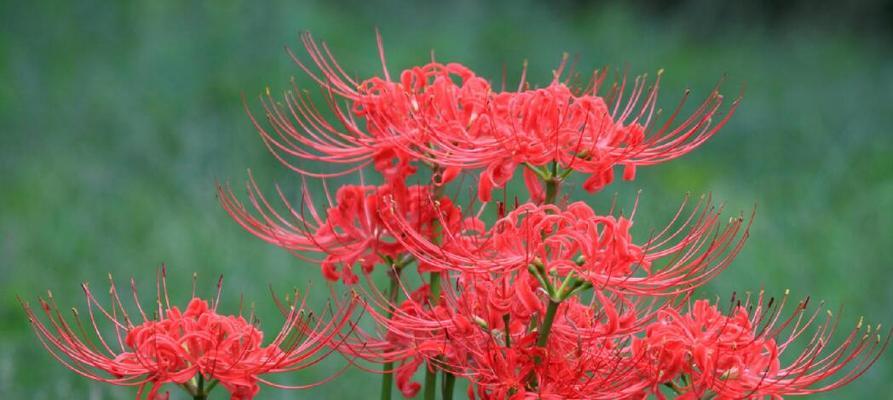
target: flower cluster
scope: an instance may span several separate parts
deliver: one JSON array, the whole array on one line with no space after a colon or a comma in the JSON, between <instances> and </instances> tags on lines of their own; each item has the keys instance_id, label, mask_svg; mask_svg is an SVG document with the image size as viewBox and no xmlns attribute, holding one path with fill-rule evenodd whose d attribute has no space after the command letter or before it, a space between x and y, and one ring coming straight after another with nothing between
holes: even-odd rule
<instances>
[{"instance_id":1,"label":"flower cluster","mask_svg":"<svg viewBox=\"0 0 893 400\"><path fill-rule=\"evenodd\" d=\"M380 186L342 186L321 216L305 183L299 212L278 191L288 213L280 213L250 180L248 208L227 187L219 190L224 209L256 236L306 257L317 252L323 273L330 281L340 279L363 293L376 330L360 331L340 348L352 357L384 363L383 398L390 398L391 373L404 396L414 397L424 386L413 379L420 368L425 370L425 399L433 399L437 371L445 377L443 398L452 397L452 380L459 377L469 380L469 397L486 399L531 398L638 399L672 390L681 398L756 398L803 394L833 389L856 378L873 362L886 343L862 333L861 324L839 348L827 348L834 325L817 323L798 306L792 321L781 323L761 302L737 306L726 316L701 299L687 313L682 310L693 291L727 267L748 237L749 220L739 216L724 222L709 197L682 207L665 226L643 240L632 233L635 211L599 213L584 202L569 202L560 189L580 175L582 188L593 193L613 182L615 167L623 168L623 179L634 180L637 167L673 160L702 144L727 122L739 100L723 109L723 96L715 89L689 116L681 116L682 104L662 120L656 104L661 71L651 85L644 77L607 84L608 71L596 71L584 85L563 59L547 86L533 89L526 81L526 67L516 90L498 89L463 65L435 61L405 70L392 80L379 39L383 76L360 81L352 79L335 60L329 48L303 36L310 63L289 52L303 71L324 90L331 119L297 88L277 103L269 92L262 99L268 125L251 116L266 145L279 160L305 177L329 178L371 167L384 179ZM464 207L444 189L462 174L476 178L476 198ZM496 202L492 191L505 188L521 168L527 201ZM781 353L812 324L818 331L797 360L782 366ZM377 264L386 270L391 282L388 290L379 289L372 274ZM313 161L344 165L339 171L323 173L309 170ZM429 185L406 186L411 181L424 181L429 170ZM424 279L408 279L411 265ZM792 329L788 338L779 337L784 328ZM352 270L362 266L362 281Z\"/></svg>"},{"instance_id":2,"label":"flower cluster","mask_svg":"<svg viewBox=\"0 0 893 400\"><path fill-rule=\"evenodd\" d=\"M305 201L308 216L287 204L288 214L282 216L251 180L248 185L249 201L258 212L254 215L234 196L230 188L219 187L219 196L224 208L246 229L262 239L294 252L298 255L320 265L324 277L332 281L341 280L349 285L359 282L353 266L358 266L366 273L370 272L376 264L385 264L408 252L405 246L392 234L385 216L380 212L385 206L399 210L404 222L413 226L414 232L430 236L440 227L441 219L448 219L447 225L452 226L461 223L461 213L447 197L441 197L436 201L431 200L436 191L433 187L415 185L407 187L401 182L379 186L365 185L349 185L340 187L326 209L325 218L321 217L312 201ZM300 252L317 252L323 255L318 258L309 258ZM305 187L304 198L309 200L310 196Z\"/></svg>"},{"instance_id":3,"label":"flower cluster","mask_svg":"<svg viewBox=\"0 0 893 400\"><path fill-rule=\"evenodd\" d=\"M219 384L229 392L232 400L251 400L260 391L259 383L281 388L290 387L268 381L263 375L293 372L312 366L338 346L350 321L355 302L351 301L346 306L314 322L305 313L301 299L295 296L294 303L286 305L279 302L285 320L281 329L270 342L264 345L264 336L252 314L248 319L240 315L223 315L216 312L221 286L219 282L217 297L212 303L194 296L183 311L169 303L164 271L162 269L155 308L144 308L139 303L134 282L130 281L139 319L131 319L112 280L109 295L110 304L104 306L94 295L87 284L83 284L89 312L88 324L81 320L78 310L73 308L74 323L69 322L58 309L51 293L39 303L47 322L42 321L28 303L23 302L26 313L45 348L61 363L73 371L88 378L116 385L138 386L137 399L159 400L168 398L168 394L161 394L160 390L166 384L179 385L195 398L206 398L208 392ZM104 317L111 325L103 328L99 323ZM312 383L298 388L311 387L320 383Z\"/></svg>"},{"instance_id":4,"label":"flower cluster","mask_svg":"<svg viewBox=\"0 0 893 400\"><path fill-rule=\"evenodd\" d=\"M248 232L319 266L334 291L342 286L363 299L339 305L330 322L307 325L299 311L284 309L287 324L273 342L263 347L261 332L244 318L217 315L215 307L195 298L184 312L159 302L158 318L134 326L124 312L113 286L113 306L104 310L88 291L88 303L113 322L122 350L114 353L100 337L101 347L85 344L45 301L41 303L51 324L34 323L48 350L60 349L69 367L86 376L114 384L151 385L149 398L156 398L159 385L174 382L201 399L204 381L222 384L239 400L253 397L263 374L293 371L315 363L314 353L337 350L357 365L381 364L383 400L390 400L394 383L404 396L435 400L439 377L443 399L452 399L456 379L467 379L469 399L623 399L778 398L833 390L856 379L876 361L890 339L862 321L834 346L838 321L808 312L803 301L786 320L781 315L787 295L780 301L747 298L724 313L706 300L693 300L693 292L727 268L748 238L751 219L742 215L727 219L709 196L684 202L664 226L643 237L634 226L638 197L629 211L615 205L604 211L570 198L575 186L592 194L613 183L617 169L625 180L635 180L637 169L675 159L702 145L727 122L739 101L728 104L716 88L688 115L682 115L685 99L669 114L657 107L661 70L652 82L646 76L609 82L607 69L583 78L563 59L543 88L528 85L525 66L516 89L497 88L464 65L434 60L391 77L379 36L382 76L356 81L337 63L329 48L303 35L308 60L288 52L326 97L322 108L297 85L278 100L268 91L261 98L265 119L248 113L270 153L305 181L298 206L277 186L277 202L267 198L251 176L245 202L227 185L217 187L221 206ZM330 178L359 173L360 183L329 189ZM347 321L356 303L370 320L356 323ZM465 177L474 180L467 201L461 201ZM371 168L379 183L367 184L364 173ZM524 183L520 192L509 184L516 178ZM288 343L296 330L305 341ZM806 346L798 352L790 348L801 340Z\"/></svg>"},{"instance_id":5,"label":"flower cluster","mask_svg":"<svg viewBox=\"0 0 893 400\"><path fill-rule=\"evenodd\" d=\"M863 326L862 318L838 346L831 345L837 325L830 310L806 342L806 346L786 364L781 358L795 340L807 333L808 326L817 319L820 308L811 313L807 312L808 299L799 303L790 317L781 319L787 295L778 303L765 300L761 292L758 300L735 304L726 316L706 300L697 300L686 314L671 308L660 311L655 322L648 326L643 337L633 339L632 352L639 362L639 367L654 383L667 385L684 398L704 398L709 392L721 399L779 397L786 395L800 395L831 390L849 383L865 372L877 359L887 344L870 325Z\"/></svg>"},{"instance_id":6,"label":"flower cluster","mask_svg":"<svg viewBox=\"0 0 893 400\"><path fill-rule=\"evenodd\" d=\"M624 79L604 90L608 71L595 71L587 85L571 85L574 73L565 74L567 57L555 71L550 85L537 89L529 88L523 73L517 91L494 90L488 82L460 64L431 63L403 71L397 80L392 80L382 57L384 76L358 82L348 76L333 58L328 48L316 44L309 35L303 35L304 46L318 70L314 70L292 54L299 66L329 94L328 104L337 121L328 121L308 97L298 90L286 93L284 103L275 102L269 92L263 103L271 130L252 118L267 146L277 158L294 170L313 177L333 175L310 172L299 164L311 160L345 164L344 174L371 164L390 181L401 179L414 170L409 164L419 162L436 167L439 172L437 184L444 184L463 170L479 170L478 194L481 201L490 201L493 188L503 188L519 166L524 165L529 177L534 174L545 176L551 166L588 175L582 187L590 191L597 191L614 181L614 166L624 166L624 179L633 180L638 166L651 165L674 159L689 152L707 140L723 126L737 106L737 99L725 115L717 120L724 97L716 90L689 116L677 123L684 100L661 125L654 122L661 71L652 85L642 76L629 83ZM348 108L339 105L343 100L352 105Z\"/></svg>"}]
</instances>

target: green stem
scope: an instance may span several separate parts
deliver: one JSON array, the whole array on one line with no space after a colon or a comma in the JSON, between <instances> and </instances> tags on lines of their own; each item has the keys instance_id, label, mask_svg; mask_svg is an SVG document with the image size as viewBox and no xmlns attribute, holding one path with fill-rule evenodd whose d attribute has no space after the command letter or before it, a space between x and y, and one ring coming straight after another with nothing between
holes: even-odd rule
<instances>
[{"instance_id":1,"label":"green stem","mask_svg":"<svg viewBox=\"0 0 893 400\"><path fill-rule=\"evenodd\" d=\"M430 272L430 294L431 306L434 307L440 302L440 273L436 272ZM443 227L441 225L439 219L435 218L432 222L432 243L437 245L441 244L442 240ZM443 194L443 185L434 187L432 195L436 205L440 198ZM440 169L437 165L432 170L432 176L437 175Z\"/></svg>"},{"instance_id":2,"label":"green stem","mask_svg":"<svg viewBox=\"0 0 893 400\"><path fill-rule=\"evenodd\" d=\"M426 368L425 383L425 400L434 400L436 392L436 380L437 372L432 364L431 368ZM437 272L430 272L430 301L432 310L439 302L441 289L440 286L441 275Z\"/></svg>"},{"instance_id":3,"label":"green stem","mask_svg":"<svg viewBox=\"0 0 893 400\"><path fill-rule=\"evenodd\" d=\"M380 400L390 400L392 396L393 380L393 362L389 361L382 366L383 374L380 395ZM394 308L399 292L399 270L395 267L391 272L391 280L388 295L389 302L387 314L388 319L392 318Z\"/></svg>"},{"instance_id":4,"label":"green stem","mask_svg":"<svg viewBox=\"0 0 893 400\"><path fill-rule=\"evenodd\" d=\"M435 400L436 390L436 380L437 374L435 369L431 366L426 366L424 389L425 388L424 396L424 400Z\"/></svg>"},{"instance_id":5,"label":"green stem","mask_svg":"<svg viewBox=\"0 0 893 400\"><path fill-rule=\"evenodd\" d=\"M682 393L681 392L677 385L671 382L667 382L663 385L671 389L674 393L678 395Z\"/></svg>"},{"instance_id":6,"label":"green stem","mask_svg":"<svg viewBox=\"0 0 893 400\"><path fill-rule=\"evenodd\" d=\"M537 347L545 347L558 307L563 299L561 292L567 283L567 279L562 285L556 297L554 293L550 293L551 296L543 322L539 329L539 334L537 340ZM557 196L560 182L558 175L558 165L557 161L553 161L551 167L551 172L549 177L546 181L546 189L545 204L554 204ZM539 363L540 359L536 357L536 362ZM545 280L549 278L544 276Z\"/></svg>"},{"instance_id":7,"label":"green stem","mask_svg":"<svg viewBox=\"0 0 893 400\"><path fill-rule=\"evenodd\" d=\"M546 313L543 321L538 330L537 347L545 347L547 343L549 334L551 330L557 310L560 304L561 300L555 300L554 298L550 298ZM528 383L532 386L536 386L536 372L532 371L528 377ZM534 357L535 364L539 364L542 362L542 358L538 355Z\"/></svg>"},{"instance_id":8,"label":"green stem","mask_svg":"<svg viewBox=\"0 0 893 400\"><path fill-rule=\"evenodd\" d=\"M430 286L429 284L430 291L430 300L432 308L436 306L438 302L439 304L441 290L440 283L440 274L437 272L430 272Z\"/></svg>"},{"instance_id":9,"label":"green stem","mask_svg":"<svg viewBox=\"0 0 893 400\"><path fill-rule=\"evenodd\" d=\"M564 281L557 292L549 281L548 273L542 263L532 264L533 268L529 268L547 291L550 297L548 306L543 320L538 330L537 347L543 348L547 345L549 335L560 303L564 299L563 295L568 283L568 278ZM563 177L559 175L559 167L557 161L553 161L549 172L545 180L546 190L544 204L555 204L558 194L561 181ZM532 371L528 378L529 383L532 387L536 385L536 373ZM539 356L535 356L534 360L536 364L540 364L543 359Z\"/></svg>"},{"instance_id":10,"label":"green stem","mask_svg":"<svg viewBox=\"0 0 893 400\"><path fill-rule=\"evenodd\" d=\"M430 279L429 283L430 295L429 299L431 309L434 309L440 301L441 293L441 277L440 273L435 271L430 273ZM425 383L425 400L434 400L436 392L436 380L437 372L434 368L433 364L430 368L426 368ZM436 221L434 243L440 243L440 224Z\"/></svg>"},{"instance_id":11,"label":"green stem","mask_svg":"<svg viewBox=\"0 0 893 400\"><path fill-rule=\"evenodd\" d=\"M537 342L537 347L545 347L548 339L549 334L551 330L558 307L560 304L560 300L558 301L550 299L544 319L540 327Z\"/></svg>"},{"instance_id":12,"label":"green stem","mask_svg":"<svg viewBox=\"0 0 893 400\"><path fill-rule=\"evenodd\" d=\"M528 266L528 270L538 281L551 297L553 295L554 289L549 280L545 271L545 266L541 262L535 261Z\"/></svg>"},{"instance_id":13,"label":"green stem","mask_svg":"<svg viewBox=\"0 0 893 400\"><path fill-rule=\"evenodd\" d=\"M208 391L205 390L205 384L204 377L200 372L197 376L197 381L195 391L193 395L193 400L206 400L207 398Z\"/></svg>"},{"instance_id":14,"label":"green stem","mask_svg":"<svg viewBox=\"0 0 893 400\"><path fill-rule=\"evenodd\" d=\"M558 162L553 161L551 168L551 172L549 173L548 177L545 181L546 185L545 204L554 204L558 194L558 191L561 180L558 173Z\"/></svg>"},{"instance_id":15,"label":"green stem","mask_svg":"<svg viewBox=\"0 0 893 400\"><path fill-rule=\"evenodd\" d=\"M452 374L444 371L444 378L442 390L442 400L452 400L453 397L454 385L455 387L456 377Z\"/></svg>"},{"instance_id":16,"label":"green stem","mask_svg":"<svg viewBox=\"0 0 893 400\"><path fill-rule=\"evenodd\" d=\"M390 400L392 396L393 378L393 372L389 372L393 370L393 362L389 361L384 364L382 368L383 371L390 371L383 374L380 395L380 400Z\"/></svg>"},{"instance_id":17,"label":"green stem","mask_svg":"<svg viewBox=\"0 0 893 400\"><path fill-rule=\"evenodd\" d=\"M436 395L436 389L437 371L434 364L427 366L425 374L424 395L424 400L434 400ZM439 304L441 295L441 277L440 273L435 271L430 273L430 279L429 284L430 294L429 298L430 302L430 306L432 309ZM432 242L439 245L442 241L441 237L443 228L437 218L433 222ZM434 186L433 195L434 202L438 202L443 193L444 185ZM432 169L432 176L436 176L440 171L440 165L435 165Z\"/></svg>"},{"instance_id":18,"label":"green stem","mask_svg":"<svg viewBox=\"0 0 893 400\"><path fill-rule=\"evenodd\" d=\"M554 204L557 196L558 190L558 181L553 178L551 178L546 181L546 185L545 204Z\"/></svg>"}]
</instances>

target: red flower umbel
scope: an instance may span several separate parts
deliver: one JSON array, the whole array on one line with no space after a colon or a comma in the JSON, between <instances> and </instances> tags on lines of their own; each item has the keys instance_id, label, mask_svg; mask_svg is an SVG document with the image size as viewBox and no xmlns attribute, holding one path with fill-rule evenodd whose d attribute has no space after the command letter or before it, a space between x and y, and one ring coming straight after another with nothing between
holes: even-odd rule
<instances>
[{"instance_id":1,"label":"red flower umbel","mask_svg":"<svg viewBox=\"0 0 893 400\"><path fill-rule=\"evenodd\" d=\"M474 273L529 270L543 280L560 280L570 276L606 290L649 296L672 295L689 292L718 274L734 259L748 236L749 224L742 218L732 218L725 225L720 218L721 210L711 205L707 197L696 203L686 216L684 205L666 227L637 245L629 232L633 222L629 217L597 214L591 207L580 201L566 206L523 204L485 229L481 223L469 223L446 225L443 230L443 243L436 243L416 231L410 221L401 218L400 213L388 213L384 223L405 248L422 263L438 270Z\"/></svg>"},{"instance_id":2,"label":"red flower umbel","mask_svg":"<svg viewBox=\"0 0 893 400\"><path fill-rule=\"evenodd\" d=\"M64 366L87 378L116 385L139 386L136 398L163 399L169 396L158 392L165 383L179 385L197 399L202 399L218 384L230 392L232 400L250 400L259 392L258 382L280 388L304 388L314 386L323 382L299 386L286 386L267 381L262 375L297 371L315 364L332 351L342 336L342 330L349 322L354 303L312 323L308 318L298 297L291 305L280 305L285 319L283 326L271 341L264 346L264 335L253 316L247 319L240 315L222 315L217 312L217 303L193 297L183 311L169 303L162 271L157 308L145 309L139 304L134 288L133 293L140 322L132 319L124 307L113 282L110 289L110 305L102 306L87 284L83 284L89 316L88 323L83 322L77 310L73 309L74 323L63 317L51 294L39 302L47 321L43 322L28 304L22 303L34 329L45 348ZM100 325L102 319L108 320L109 326Z\"/></svg>"},{"instance_id":3,"label":"red flower umbel","mask_svg":"<svg viewBox=\"0 0 893 400\"><path fill-rule=\"evenodd\" d=\"M558 307L525 269L517 272L493 273L449 273L449 284L444 284L442 301L433 306L429 301L429 286L424 286L393 307L370 307L369 312L385 329L382 338L366 337L362 341L349 343L346 350L359 357L372 360L401 363L396 369L398 386L408 398L414 396L421 386L411 379L418 367L437 368L470 380L472 393L484 399L529 398L621 399L634 397L650 385L650 381L641 379L625 344L630 335L639 333L655 313L650 299L625 298L596 291L594 301L585 303L575 296L569 295ZM382 315L378 309L391 309L391 315Z\"/></svg>"},{"instance_id":4,"label":"red flower umbel","mask_svg":"<svg viewBox=\"0 0 893 400\"><path fill-rule=\"evenodd\" d=\"M792 316L782 320L781 315L787 296L777 305L771 300L766 303L761 292L755 303L749 299L734 306L726 316L706 300L697 300L685 315L672 308L662 310L654 323L647 327L645 337L634 341L632 348L639 362L641 370L657 384L667 384L684 396L702 398L710 393L721 399L761 399L768 396L777 399L790 395L802 395L832 390L852 382L867 370L878 358L888 344L891 337L882 338L876 328L864 324L861 318L846 337L835 342L833 337L839 322L833 319L831 312L819 324L819 309L812 313L806 313L807 300L799 303ZM806 344L797 354L782 357L799 338Z\"/></svg>"},{"instance_id":5,"label":"red flower umbel","mask_svg":"<svg viewBox=\"0 0 893 400\"><path fill-rule=\"evenodd\" d=\"M386 217L399 213L401 219L412 226L417 234L430 238L436 230L435 226L442 220L451 226L456 226L461 219L460 212L446 196L434 200L435 192L432 187L416 185L405 187L402 181L379 186L365 185L346 185L339 188L334 196L326 196L329 202L324 214L319 212L305 185L302 202L305 210L295 210L279 192L288 213L281 213L267 200L252 180L248 186L250 208L239 201L229 188L218 187L218 195L224 208L244 228L259 238L291 251L297 256L319 264L325 278L331 281L341 280L348 284L355 284L359 279L353 268L358 265L364 273L369 273L376 264L388 265L408 251L388 228L388 224L383 219L382 209L392 210ZM303 253L322 254L321 258L314 258Z\"/></svg>"},{"instance_id":6,"label":"red flower umbel","mask_svg":"<svg viewBox=\"0 0 893 400\"><path fill-rule=\"evenodd\" d=\"M516 91L497 89L462 64L434 62L402 71L396 79L392 79L387 69L380 36L378 40L383 76L359 81L347 75L324 44L320 46L307 34L301 38L310 61L306 63L291 53L296 63L327 95L326 104L334 117L327 118L300 88L284 93L284 102L276 102L269 93L262 99L269 128L251 118L268 148L282 163L301 174L320 177L350 173L371 164L388 179L397 171L390 167L420 161L439 168L439 181L447 181L463 170L479 170L479 196L482 201L490 201L492 189L504 187L519 165L528 173L546 176L555 169L566 175L575 170L587 177L583 187L590 191L600 190L614 180L614 166L623 166L623 179L634 179L637 167L669 161L690 152L716 133L734 112L737 100L722 115L724 97L715 89L688 117L679 114L684 102L662 120L656 104L661 74L650 84L644 75L629 83L625 77L612 84L605 83L609 70L595 71L588 83L578 85L579 75L565 72L567 57L555 71L549 86L531 90L526 81L526 67ZM310 172L303 164L307 160L346 165L341 171L330 173Z\"/></svg>"}]
</instances>

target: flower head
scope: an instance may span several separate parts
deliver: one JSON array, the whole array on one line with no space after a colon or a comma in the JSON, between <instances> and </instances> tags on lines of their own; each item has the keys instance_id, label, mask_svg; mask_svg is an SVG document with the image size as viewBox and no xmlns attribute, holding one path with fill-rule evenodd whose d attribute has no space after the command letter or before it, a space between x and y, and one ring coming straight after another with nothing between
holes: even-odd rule
<instances>
[{"instance_id":1,"label":"flower head","mask_svg":"<svg viewBox=\"0 0 893 400\"><path fill-rule=\"evenodd\" d=\"M463 273L442 274L451 279L443 284L441 302L431 303L428 285L408 294L406 301L388 305L385 299L372 301L369 313L383 329L382 337L364 337L362 341L349 343L349 352L357 357L380 362L396 362L397 385L406 396L413 397L421 386L410 378L421 367L444 370L470 381L474 395L483 399L526 398L580 398L603 399L631 398L649 385L636 374L636 364L629 356L625 343L630 335L639 332L654 313L647 301L599 293L592 302L584 302L578 297L569 297L558 306L550 328L545 327L551 299L538 289L534 278L524 269L516 272L471 274ZM552 329L547 341L542 338L544 329Z\"/></svg>"},{"instance_id":2,"label":"flower head","mask_svg":"<svg viewBox=\"0 0 893 400\"><path fill-rule=\"evenodd\" d=\"M488 227L479 222L444 226L442 243L437 243L420 234L397 212L382 220L387 227L419 261L437 270L458 271L476 273L531 270L544 280L574 277L582 283L608 290L643 295L674 295L690 291L718 274L733 260L748 236L748 225L742 217L731 218L725 225L720 218L722 209L711 206L709 198L701 198L686 216L684 204L664 229L636 245L630 233L632 217L597 214L591 207L580 201L566 206L522 204Z\"/></svg>"},{"instance_id":3,"label":"flower head","mask_svg":"<svg viewBox=\"0 0 893 400\"><path fill-rule=\"evenodd\" d=\"M768 396L775 398L791 395L802 395L832 390L855 380L875 362L889 342L890 335L883 339L877 329L860 321L836 346L832 345L838 323L829 311L823 322L818 309L814 312L806 312L808 299L799 303L791 316L785 320L780 316L788 295L778 303L764 299L762 292L755 301L749 298L733 306L727 315L706 300L697 300L684 315L671 307L659 312L657 320L647 327L645 337L635 339L632 348L639 361L641 370L657 383L667 383L680 392L700 398L710 393L724 399L738 398L759 399ZM794 354L790 346L803 338L806 346ZM676 384L683 375L682 384Z\"/></svg>"},{"instance_id":4,"label":"flower head","mask_svg":"<svg viewBox=\"0 0 893 400\"><path fill-rule=\"evenodd\" d=\"M103 306L87 284L83 284L89 316L88 323L83 322L77 309L73 309L74 323L70 323L59 310L51 293L39 303L47 322L41 319L28 303L22 303L34 329L45 348L64 366L87 378L116 385L139 386L137 398L162 399L167 397L159 393L164 384L179 385L194 396L204 395L218 384L226 389L234 400L250 400L259 392L259 382L282 388L300 388L314 386L318 383L294 387L269 382L263 375L296 371L314 364L334 350L352 313L353 303L314 323L308 318L298 297L291 305L281 305L285 321L279 332L264 346L264 335L253 316L219 314L217 308L221 287L218 283L218 295L212 303L194 296L184 310L169 303L163 270L158 289L159 295L154 308L143 308L139 303L133 281L133 295L138 311L137 319L132 318L124 306L113 281L109 290L110 305ZM109 327L100 324L103 319L109 321Z\"/></svg>"},{"instance_id":5,"label":"flower head","mask_svg":"<svg viewBox=\"0 0 893 400\"><path fill-rule=\"evenodd\" d=\"M326 195L328 203L324 214L318 210L306 185L302 194L302 207L299 211L290 205L281 190L277 192L288 213L279 212L262 193L252 179L247 186L250 207L239 201L230 188L218 187L218 195L225 210L249 232L266 241L291 251L297 256L319 264L325 278L331 281L341 280L348 284L356 284L359 278L353 269L358 266L367 274L377 264L389 265L407 251L402 242L395 237L383 217L399 214L399 218L414 227L416 233L430 239L435 233L437 224L443 222L455 227L462 219L461 212L447 196L435 197L436 193L431 186L413 185L408 187L399 182L377 186L369 185L346 185L339 188L334 196ZM323 255L317 259L304 253Z\"/></svg>"},{"instance_id":6,"label":"flower head","mask_svg":"<svg viewBox=\"0 0 893 400\"><path fill-rule=\"evenodd\" d=\"M724 97L715 89L687 118L680 115L684 100L664 120L656 104L662 70L651 84L644 75L629 82L625 76L611 85L606 82L609 70L595 71L587 84L578 84L578 75L568 71L566 56L554 73L550 84L541 88L530 88L526 81L526 65L517 90L497 89L463 64L431 62L404 70L393 80L387 68L380 34L377 38L383 75L357 81L346 74L325 44L319 44L309 34L301 37L309 62L290 52L295 63L322 89L332 116L328 118L300 88L284 93L284 102L277 102L268 92L262 99L269 128L251 116L267 147L281 162L303 175L322 177L350 173L371 164L390 181L403 178L415 171L414 161L437 167L439 184L450 180L463 170L479 170L479 199L489 202L493 188L503 188L520 165L529 173L548 175L548 169L561 170L562 179L575 170L587 177L582 187L597 192L614 180L614 167L623 166L623 179L634 179L637 167L656 164L683 156L705 142L724 125L737 106L737 98L728 109L723 107ZM327 173L306 170L304 160L345 165L342 171Z\"/></svg>"}]
</instances>

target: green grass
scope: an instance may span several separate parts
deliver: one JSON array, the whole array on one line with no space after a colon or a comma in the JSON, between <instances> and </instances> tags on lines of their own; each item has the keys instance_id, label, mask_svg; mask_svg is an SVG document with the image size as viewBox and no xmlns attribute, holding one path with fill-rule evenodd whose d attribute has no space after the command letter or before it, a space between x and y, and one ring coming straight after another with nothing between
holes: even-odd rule
<instances>
[{"instance_id":1,"label":"green grass","mask_svg":"<svg viewBox=\"0 0 893 400\"><path fill-rule=\"evenodd\" d=\"M377 72L373 26L383 32L391 71L426 61L433 47L439 60L460 61L498 82L503 65L514 78L524 58L530 60L529 80L544 83L565 50L579 57L578 69L627 64L632 73L666 70L661 105L670 108L689 85L698 99L725 73L729 77L724 90L733 96L746 81L745 101L737 114L719 135L696 152L672 163L641 169L638 181L613 186L593 201L604 202L615 190L628 205L637 189L644 190L637 225L642 233L666 220L684 193L713 193L733 215L759 204L752 238L734 265L701 293L728 297L732 291L758 290L824 299L832 309L845 304L845 324L863 314L871 321L893 324L893 245L893 112L893 56L881 39L845 31L821 31L801 20L782 26L732 24L707 32L682 16L659 17L625 8L552 7L505 2L494 5L418 6L307 3L264 6L228 1L205 6L158 2L128 5L84 1L1 6L0 65L0 310L0 399L129 398L133 390L97 386L57 365L32 336L15 295L33 300L50 288L62 305L83 305L79 283L87 280L100 289L110 271L123 283L133 275L149 293L159 264L168 263L174 296L185 301L195 270L206 293L212 291L218 273L225 276L226 303L234 311L240 294L256 302L266 326L276 326L266 288L271 281L280 291L312 281L318 307L326 290L316 267L307 265L243 232L216 204L214 181L242 183L250 166L263 186L271 189L274 180L293 192L300 184L266 152L242 110L241 93L251 99L266 87L285 89L291 76L303 79L282 50L282 45L298 46L297 33L305 29L326 40L347 69L362 77ZM378 377L351 369L336 381L306 393L286 393L264 388L259 398L308 398L349 399L377 391ZM893 357L888 353L868 374L851 386L820 398L870 398L893 391ZM336 360L283 381L302 382L321 379L345 364Z\"/></svg>"}]
</instances>

